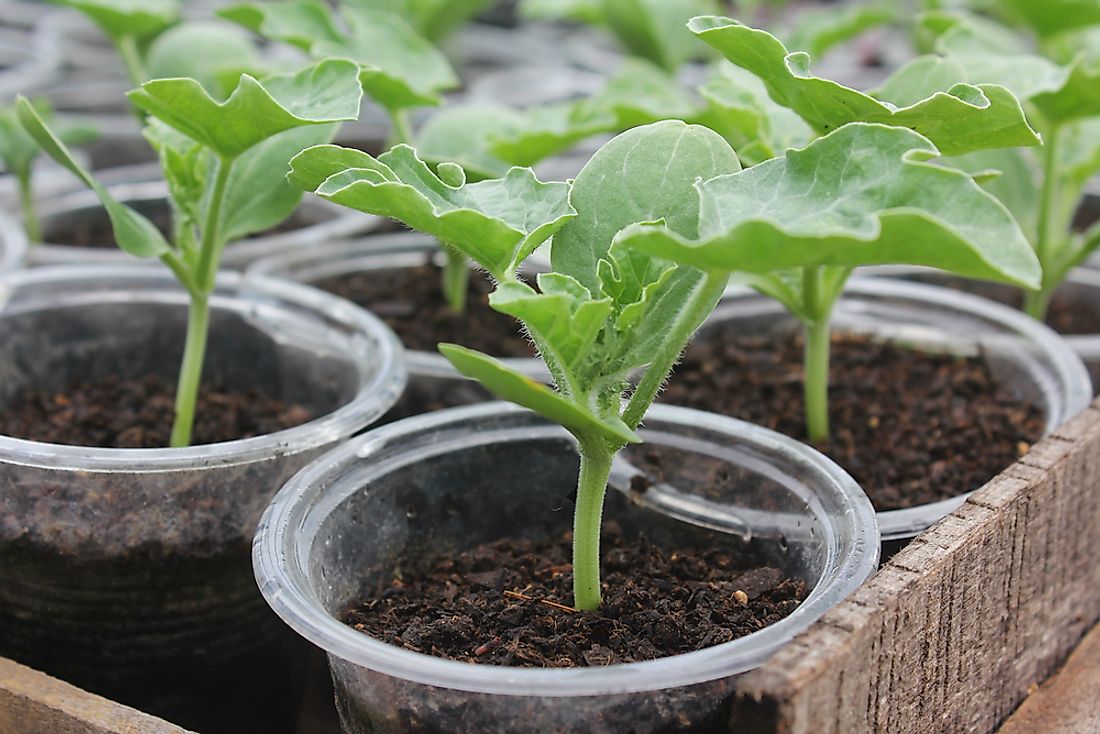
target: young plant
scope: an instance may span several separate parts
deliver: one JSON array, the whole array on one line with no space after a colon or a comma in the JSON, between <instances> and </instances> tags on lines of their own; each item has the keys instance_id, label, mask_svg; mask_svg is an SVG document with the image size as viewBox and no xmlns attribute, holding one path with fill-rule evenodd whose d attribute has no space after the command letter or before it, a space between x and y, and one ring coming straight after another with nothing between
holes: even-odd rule
<instances>
[{"instance_id":1,"label":"young plant","mask_svg":"<svg viewBox=\"0 0 1100 734\"><path fill-rule=\"evenodd\" d=\"M827 401L831 312L854 267L878 264L910 264L934 267L963 276L990 279L1031 288L1040 283L1041 269L1021 230L1003 205L963 172L931 163L940 153L928 139L907 128L857 122L846 125L802 148L736 173L698 183L700 237L692 238L661 225L637 225L618 235L616 247L703 270L708 280L723 282L732 272L760 291L779 300L802 323L805 334L805 407L808 437L820 443L830 436Z\"/></svg>"},{"instance_id":2,"label":"young plant","mask_svg":"<svg viewBox=\"0 0 1100 734\"><path fill-rule=\"evenodd\" d=\"M42 240L41 227L36 213L33 192L33 165L40 152L38 145L23 129L18 120L15 107L0 106L0 167L16 178L23 225L31 244ZM57 135L68 145L80 145L93 141L97 136L96 129L78 121L56 125ZM35 100L33 104L41 117L48 119L52 116L48 106L44 101Z\"/></svg>"},{"instance_id":3,"label":"young plant","mask_svg":"<svg viewBox=\"0 0 1100 734\"><path fill-rule=\"evenodd\" d=\"M1020 36L988 19L958 13L928 13L918 21L928 34L935 36L936 57L931 57L909 77L928 88L957 81L998 83L1011 90L1022 101L1029 121L1043 135L1042 157L1038 161L1024 150L1000 151L995 154L972 155L950 161L966 170L982 172L994 169L1009 174L989 182L989 188L1004 198L1025 228L1044 270L1042 288L1025 296L1025 311L1040 320L1045 316L1051 296L1072 270L1100 246L1100 224L1080 234L1072 231L1073 216L1088 180L1100 170L1100 41L1095 33L1061 38L1060 52L1069 54L1065 64L1034 53ZM1044 38L1055 31L1065 29L1057 9L1067 3L1046 4L1049 10L1021 1L1012 4L1025 10L1037 34ZM1082 21L1098 22L1095 6L1091 15L1081 2ZM934 67L935 75L924 72Z\"/></svg>"},{"instance_id":4,"label":"young plant","mask_svg":"<svg viewBox=\"0 0 1100 734\"><path fill-rule=\"evenodd\" d=\"M440 164L438 177L407 147L401 146L375 159L359 152L327 146L306 150L293 161L290 180L325 198L367 212L394 217L420 230L447 240L486 270L498 285L490 300L492 307L521 321L554 379L554 388L537 383L491 357L456 345L440 345L440 350L462 374L482 382L491 391L561 424L576 437L581 461L574 520L574 606L591 611L600 604L599 539L603 500L614 456L626 444L640 441L635 431L692 334L715 307L727 283L724 277L707 278L693 267L677 266L613 244L617 231L637 222L659 221L686 238L698 237L699 201L693 182L740 169L736 154L721 137L708 129L667 120L621 134L596 153L571 185L539 183L529 169L513 168L503 178L467 184L458 165ZM516 277L517 265L552 234L552 272L538 275L536 289ZM632 377L641 376L632 390Z\"/></svg>"},{"instance_id":5,"label":"young plant","mask_svg":"<svg viewBox=\"0 0 1100 734\"><path fill-rule=\"evenodd\" d=\"M170 241L144 216L113 199L109 191L78 164L64 144L27 100L21 97L17 103L19 121L44 151L82 180L99 197L111 221L118 247L134 256L160 258L187 291L190 301L187 334L175 402L175 417L171 435L172 447L189 446L208 335L209 306L223 249L231 240L275 226L294 211L302 192L282 180L291 158L304 148L332 139L338 122L357 119L361 94L356 63L330 59L295 73L270 76L261 81L243 74L237 87L223 103L213 99L197 80L181 78L149 81L129 93L130 100L151 118L144 134L157 151L169 186L173 217Z\"/></svg>"},{"instance_id":6,"label":"young plant","mask_svg":"<svg viewBox=\"0 0 1100 734\"><path fill-rule=\"evenodd\" d=\"M418 34L434 43L440 43L477 14L489 8L494 0L349 0L355 4L370 10L387 10L398 14L405 18Z\"/></svg>"}]
</instances>

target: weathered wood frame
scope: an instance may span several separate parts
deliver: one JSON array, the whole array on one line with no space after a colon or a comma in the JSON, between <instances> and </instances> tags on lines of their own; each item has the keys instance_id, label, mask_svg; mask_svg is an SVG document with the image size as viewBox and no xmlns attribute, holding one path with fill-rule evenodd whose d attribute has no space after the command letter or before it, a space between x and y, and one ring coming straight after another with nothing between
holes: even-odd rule
<instances>
[{"instance_id":1,"label":"weathered wood frame","mask_svg":"<svg viewBox=\"0 0 1100 734\"><path fill-rule=\"evenodd\" d=\"M876 576L762 667L740 678L733 706L731 731L741 734L989 734L1007 719L1034 686L1049 677L1100 617L1100 565L1094 557L1100 534L1100 400L972 496L964 506L929 530L883 566ZM0 731L32 734L187 734L180 728L0 659Z\"/></svg>"}]
</instances>

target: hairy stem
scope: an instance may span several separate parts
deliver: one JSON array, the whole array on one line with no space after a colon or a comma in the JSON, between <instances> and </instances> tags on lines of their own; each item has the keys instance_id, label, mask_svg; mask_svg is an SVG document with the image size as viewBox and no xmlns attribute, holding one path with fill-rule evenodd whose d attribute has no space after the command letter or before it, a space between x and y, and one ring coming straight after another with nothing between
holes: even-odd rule
<instances>
[{"instance_id":1,"label":"hairy stem","mask_svg":"<svg viewBox=\"0 0 1100 734\"><path fill-rule=\"evenodd\" d=\"M209 323L209 295L214 289L221 246L219 231L222 205L234 159L219 159L209 207L203 225L199 262L193 278L184 283L190 294L187 336L178 381L171 441L171 447L188 446L191 441L194 416L205 356Z\"/></svg>"},{"instance_id":2,"label":"hairy stem","mask_svg":"<svg viewBox=\"0 0 1100 734\"><path fill-rule=\"evenodd\" d=\"M407 108L393 108L388 110L389 115L391 122L390 146L401 144L407 144L411 145L413 140L412 130Z\"/></svg>"},{"instance_id":3,"label":"hairy stem","mask_svg":"<svg viewBox=\"0 0 1100 734\"><path fill-rule=\"evenodd\" d=\"M728 274L708 272L696 287L686 305L680 312L631 397L624 413L623 420L633 430L638 426L680 357L685 346L712 311L724 292L729 280Z\"/></svg>"},{"instance_id":4,"label":"hairy stem","mask_svg":"<svg viewBox=\"0 0 1100 734\"><path fill-rule=\"evenodd\" d=\"M461 313L465 310L470 268L464 255L453 247L444 243L443 248L446 257L442 273L443 280L442 285L444 296L451 310L457 313Z\"/></svg>"},{"instance_id":5,"label":"hairy stem","mask_svg":"<svg viewBox=\"0 0 1100 734\"><path fill-rule=\"evenodd\" d=\"M616 449L601 439L583 440L579 442L580 468L575 509L573 538L574 608L590 611L598 608L602 598L600 580L600 536L604 498Z\"/></svg>"},{"instance_id":6,"label":"hairy stem","mask_svg":"<svg viewBox=\"0 0 1100 734\"><path fill-rule=\"evenodd\" d=\"M820 267L808 267L803 270L803 297L806 307L804 361L804 405L808 435L811 442L819 443L828 439L830 431L828 409L828 389L830 350L829 314L832 304L826 306L827 294L823 292L822 271Z\"/></svg>"},{"instance_id":7,"label":"hairy stem","mask_svg":"<svg viewBox=\"0 0 1100 734\"><path fill-rule=\"evenodd\" d=\"M32 187L30 170L20 171L17 175L20 202L23 224L26 234L32 244L40 243L42 239L42 234L36 211Z\"/></svg>"},{"instance_id":8,"label":"hairy stem","mask_svg":"<svg viewBox=\"0 0 1100 734\"><path fill-rule=\"evenodd\" d=\"M179 375L175 403L175 414L170 443L171 447L184 447L190 445L191 441L195 410L202 373L207 341L209 322L209 304L206 294L193 294L190 301L185 349Z\"/></svg>"}]
</instances>

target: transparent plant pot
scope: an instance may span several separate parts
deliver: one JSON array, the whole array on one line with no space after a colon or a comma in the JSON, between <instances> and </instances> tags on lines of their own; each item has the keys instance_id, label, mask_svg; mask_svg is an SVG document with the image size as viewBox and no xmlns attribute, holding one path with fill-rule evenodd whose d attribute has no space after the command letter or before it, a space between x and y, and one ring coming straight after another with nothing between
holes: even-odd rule
<instances>
[{"instance_id":1,"label":"transparent plant pot","mask_svg":"<svg viewBox=\"0 0 1100 734\"><path fill-rule=\"evenodd\" d=\"M26 255L27 245L27 238L21 225L15 220L0 210L0 273L21 268Z\"/></svg>"},{"instance_id":2,"label":"transparent plant pot","mask_svg":"<svg viewBox=\"0 0 1100 734\"><path fill-rule=\"evenodd\" d=\"M231 269L243 268L258 258L277 253L312 248L321 243L367 231L381 222L378 218L332 204L314 196L306 196L292 216L301 226L245 239L229 244L223 251L222 266ZM100 202L93 192L82 189L40 201L41 225L45 242L32 248L28 258L32 265L59 265L81 263L93 263L125 266L142 262L117 248L77 246L67 243L74 229L94 224L109 230L109 220ZM170 212L166 184L162 181L144 181L138 180L110 186L109 190L115 198L156 221L167 221ZM156 264L156 259L146 263Z\"/></svg>"},{"instance_id":3,"label":"transparent plant pot","mask_svg":"<svg viewBox=\"0 0 1100 734\"><path fill-rule=\"evenodd\" d=\"M266 599L289 626L328 653L343 730L348 734L541 732L574 733L724 731L734 676L757 666L866 580L876 569L879 543L872 506L850 476L814 450L766 429L716 415L680 408L654 407L640 432L647 444L628 450L615 462L605 516L619 522L627 535L644 532L650 541L669 547L685 539L738 549L751 548L812 589L804 602L786 619L740 639L692 653L638 663L571 669L525 669L460 663L396 648L344 625L336 616L346 604L405 564L506 537L557 538L571 525L571 513L560 508L575 483L579 459L566 431L508 403L491 403L437 412L376 429L318 459L284 486L261 521L252 552L257 580ZM663 452L677 472L638 496L627 489L647 450ZM702 492L680 469L703 464L730 478L720 491Z\"/></svg>"},{"instance_id":4,"label":"transparent plant pot","mask_svg":"<svg viewBox=\"0 0 1100 734\"><path fill-rule=\"evenodd\" d=\"M1014 397L1037 404L1044 414L1047 434L1089 405L1093 392L1085 366L1069 345L1054 332L1019 311L971 295L929 285L884 278L852 278L837 303L831 324L834 333L860 334L893 343L901 348L983 356L996 376ZM736 321L743 334L781 335L802 328L778 301L743 288L732 288L696 338L705 340L708 325ZM883 541L902 541L914 537L957 508L976 487L957 487L958 496L936 502L877 513Z\"/></svg>"},{"instance_id":5,"label":"transparent plant pot","mask_svg":"<svg viewBox=\"0 0 1100 734\"><path fill-rule=\"evenodd\" d=\"M249 550L255 523L281 484L316 456L377 420L400 395L405 376L399 343L381 321L341 300L302 285L224 272L211 299L211 334L203 378L236 390L254 388L310 410L317 418L269 435L187 448L123 449L66 446L0 436L0 657L9 657L111 698L209 734L251 731L289 732L297 704L305 652L269 612L252 583ZM172 385L178 373L187 313L187 296L169 275L156 269L87 266L22 270L0 278L0 406L25 389L62 391L76 381L156 375Z\"/></svg>"},{"instance_id":6,"label":"transparent plant pot","mask_svg":"<svg viewBox=\"0 0 1100 734\"><path fill-rule=\"evenodd\" d=\"M439 246L433 238L412 231L374 235L345 242L336 242L258 260L249 268L250 272L311 284L331 278L366 272L393 271L418 267L440 259ZM481 385L460 375L439 352L406 349L409 378L408 388L388 418L400 418L425 412L427 406L451 407L490 400L491 396ZM551 379L542 361L533 358L503 358L503 362L533 379L546 382ZM455 334L455 341L462 342L462 335ZM485 277L475 273L473 277Z\"/></svg>"}]
</instances>

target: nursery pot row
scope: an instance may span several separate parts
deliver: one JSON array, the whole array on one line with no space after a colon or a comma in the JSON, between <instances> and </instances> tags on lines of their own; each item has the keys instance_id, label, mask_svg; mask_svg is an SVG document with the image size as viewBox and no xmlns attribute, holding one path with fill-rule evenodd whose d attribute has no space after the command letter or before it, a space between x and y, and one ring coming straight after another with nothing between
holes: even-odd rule
<instances>
[{"instance_id":1,"label":"nursery pot row","mask_svg":"<svg viewBox=\"0 0 1100 734\"><path fill-rule=\"evenodd\" d=\"M167 449L89 448L0 436L0 656L10 657L85 688L203 732L288 731L301 686L301 652L263 603L252 582L248 551L259 516L283 481L326 449L361 430L384 413L400 394L405 379L400 347L392 333L370 315L328 295L300 285L228 273L221 275L211 301L211 336L204 376L233 390L257 390L310 411L311 421L274 433L222 443ZM5 296L0 314L0 405L27 389L64 394L73 384L114 376L124 380L156 376L172 385L178 372L188 299L169 273L153 268L109 268L86 265L76 268L40 268L8 274L0 281Z\"/></svg>"}]
</instances>

